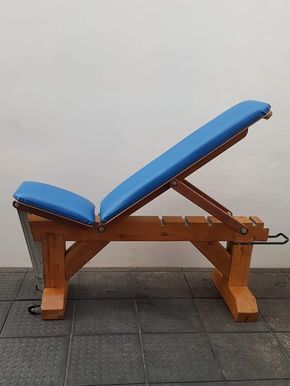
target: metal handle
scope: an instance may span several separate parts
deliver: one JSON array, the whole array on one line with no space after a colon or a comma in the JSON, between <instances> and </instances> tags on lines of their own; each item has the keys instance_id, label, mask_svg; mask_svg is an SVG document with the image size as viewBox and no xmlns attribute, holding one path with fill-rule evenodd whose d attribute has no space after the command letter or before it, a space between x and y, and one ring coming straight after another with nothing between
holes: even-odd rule
<instances>
[{"instance_id":1,"label":"metal handle","mask_svg":"<svg viewBox=\"0 0 290 386\"><path fill-rule=\"evenodd\" d=\"M284 234L284 233L281 232L275 235L268 235L268 238L275 239L281 237L285 240L281 241L262 241L244 242L238 242L234 244L247 245L283 245L289 242L289 237Z\"/></svg>"}]
</instances>

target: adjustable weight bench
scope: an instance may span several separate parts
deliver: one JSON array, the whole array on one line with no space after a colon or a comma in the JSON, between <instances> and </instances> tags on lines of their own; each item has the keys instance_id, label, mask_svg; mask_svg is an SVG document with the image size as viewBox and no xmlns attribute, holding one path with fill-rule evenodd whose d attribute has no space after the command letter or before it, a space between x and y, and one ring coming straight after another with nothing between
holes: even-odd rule
<instances>
[{"instance_id":1,"label":"adjustable weight bench","mask_svg":"<svg viewBox=\"0 0 290 386\"><path fill-rule=\"evenodd\" d=\"M256 299L247 286L251 255L254 244L267 242L269 235L263 223L258 217L234 216L230 210L188 182L185 178L248 135L248 127L262 118L269 119L272 114L269 104L250 100L237 104L194 132L131 176L118 186L101 201L99 215L95 216L95 204L72 192L44 183L27 181L22 183L14 194L13 206L17 208L36 276L37 286L43 289L41 308L42 319L62 319L65 312L69 279L92 258L112 241L190 241L215 267L213 274L213 281L237 321L257 321L258 313ZM132 216L131 214L170 188L174 190L210 214L208 218L201 216L188 216L184 218L177 216ZM75 242L66 250L66 244L69 240ZM284 234L278 234L284 237L284 241L278 243L286 243L288 239ZM227 242L226 248L221 244L222 240Z\"/></svg>"}]
</instances>

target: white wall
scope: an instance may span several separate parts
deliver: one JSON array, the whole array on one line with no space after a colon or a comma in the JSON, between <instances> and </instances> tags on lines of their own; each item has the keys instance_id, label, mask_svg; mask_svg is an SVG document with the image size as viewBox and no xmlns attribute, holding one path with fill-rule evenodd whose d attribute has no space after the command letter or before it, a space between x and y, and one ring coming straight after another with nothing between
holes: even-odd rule
<instances>
[{"instance_id":1,"label":"white wall","mask_svg":"<svg viewBox=\"0 0 290 386\"><path fill-rule=\"evenodd\" d=\"M236 147L228 151L191 177L192 181L239 214L258 215L271 227L271 232L283 231L290 234L289 191L289 133L290 45L289 1L255 0L234 1L230 0L25 0L0 0L0 125L1 135L0 162L1 178L0 265L21 266L30 264L16 212L11 206L12 194L20 182L27 179L45 181L77 192L98 203L103 196L130 174L196 128L235 103L245 99L255 99L271 102L274 115L270 121L262 121L251 128L249 136ZM108 246L91 264L101 266L204 266L206 262L191 246L183 243L161 244L125 243ZM169 192L140 211L144 214L172 215L177 214L190 215L203 213L173 192ZM290 248L286 247L256 247L252 266L261 267L290 267Z\"/></svg>"}]
</instances>

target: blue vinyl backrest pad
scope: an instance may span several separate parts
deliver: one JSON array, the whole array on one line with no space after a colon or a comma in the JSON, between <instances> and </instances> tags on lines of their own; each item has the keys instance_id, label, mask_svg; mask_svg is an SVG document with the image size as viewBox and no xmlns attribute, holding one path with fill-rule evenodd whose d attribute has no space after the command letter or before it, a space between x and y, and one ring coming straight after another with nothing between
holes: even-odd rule
<instances>
[{"instance_id":1,"label":"blue vinyl backrest pad","mask_svg":"<svg viewBox=\"0 0 290 386\"><path fill-rule=\"evenodd\" d=\"M248 100L235 105L206 124L188 136L154 160L142 168L119 185L102 200L100 207L100 218L102 222L108 221L180 173L185 169L205 156L209 153L246 128L259 120L269 112L271 106L267 103L252 100Z\"/></svg>"},{"instance_id":2,"label":"blue vinyl backrest pad","mask_svg":"<svg viewBox=\"0 0 290 386\"><path fill-rule=\"evenodd\" d=\"M93 225L95 221L95 205L85 198L69 191L47 184L39 182L25 181L19 187L13 196L17 201L26 205L30 206L79 222L88 225Z\"/></svg>"}]
</instances>

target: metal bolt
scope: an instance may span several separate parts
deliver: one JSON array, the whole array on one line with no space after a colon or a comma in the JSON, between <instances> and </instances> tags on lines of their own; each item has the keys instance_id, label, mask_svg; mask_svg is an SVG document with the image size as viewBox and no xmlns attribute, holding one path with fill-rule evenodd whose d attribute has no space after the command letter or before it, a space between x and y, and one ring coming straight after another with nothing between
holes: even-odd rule
<instances>
[{"instance_id":1,"label":"metal bolt","mask_svg":"<svg viewBox=\"0 0 290 386\"><path fill-rule=\"evenodd\" d=\"M101 234L102 233L105 231L105 227L102 225L101 224L98 228L98 230Z\"/></svg>"},{"instance_id":2,"label":"metal bolt","mask_svg":"<svg viewBox=\"0 0 290 386\"><path fill-rule=\"evenodd\" d=\"M174 179L171 183L171 186L175 187L176 185L177 187L177 183Z\"/></svg>"},{"instance_id":3,"label":"metal bolt","mask_svg":"<svg viewBox=\"0 0 290 386\"><path fill-rule=\"evenodd\" d=\"M244 227L242 229L241 227L240 233L245 235L246 234L248 233L248 229Z\"/></svg>"}]
</instances>

